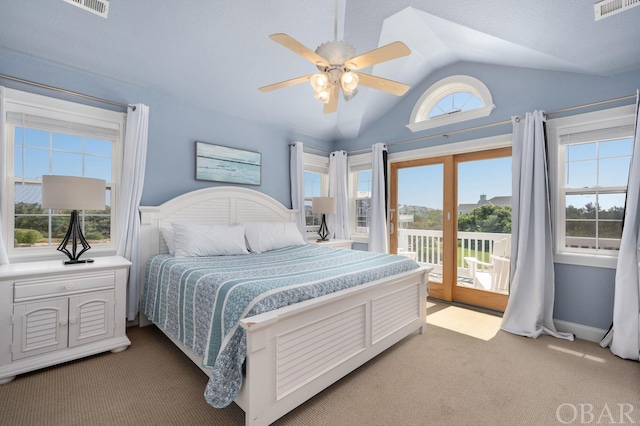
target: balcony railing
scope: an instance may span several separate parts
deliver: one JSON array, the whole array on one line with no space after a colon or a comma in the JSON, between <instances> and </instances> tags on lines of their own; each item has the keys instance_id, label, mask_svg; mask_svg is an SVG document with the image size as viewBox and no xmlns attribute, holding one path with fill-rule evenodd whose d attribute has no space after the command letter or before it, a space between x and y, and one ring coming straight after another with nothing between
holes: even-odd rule
<instances>
[{"instance_id":1,"label":"balcony railing","mask_svg":"<svg viewBox=\"0 0 640 426\"><path fill-rule=\"evenodd\" d=\"M443 232L435 230L398 229L398 254L408 254L418 262L428 264L434 267L435 276L442 273L442 248ZM469 265L465 264L464 257L473 257L487 263L495 242L510 237L511 234L478 232L458 232L457 244L458 250L458 278L470 278Z\"/></svg>"}]
</instances>

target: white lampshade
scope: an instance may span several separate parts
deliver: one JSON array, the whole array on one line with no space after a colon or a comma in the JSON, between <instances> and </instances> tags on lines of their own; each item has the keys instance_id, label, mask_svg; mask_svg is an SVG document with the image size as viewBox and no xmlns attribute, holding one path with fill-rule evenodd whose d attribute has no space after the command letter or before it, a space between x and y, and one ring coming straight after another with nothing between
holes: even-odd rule
<instances>
[{"instance_id":1,"label":"white lampshade","mask_svg":"<svg viewBox=\"0 0 640 426\"><path fill-rule=\"evenodd\" d=\"M329 214L336 212L336 199L333 197L313 197L312 200L312 213Z\"/></svg>"},{"instance_id":2,"label":"white lampshade","mask_svg":"<svg viewBox=\"0 0 640 426\"><path fill-rule=\"evenodd\" d=\"M105 207L106 185L106 181L100 179L68 176L42 175L42 208L47 209L80 210L103 210Z\"/></svg>"},{"instance_id":3,"label":"white lampshade","mask_svg":"<svg viewBox=\"0 0 640 426\"><path fill-rule=\"evenodd\" d=\"M321 91L315 93L315 98L319 100L324 103L328 103L330 98L330 93L329 89L325 89Z\"/></svg>"},{"instance_id":4,"label":"white lampshade","mask_svg":"<svg viewBox=\"0 0 640 426\"><path fill-rule=\"evenodd\" d=\"M359 82L359 76L352 72L343 72L340 78L342 87L345 92L350 92L356 89Z\"/></svg>"},{"instance_id":5,"label":"white lampshade","mask_svg":"<svg viewBox=\"0 0 640 426\"><path fill-rule=\"evenodd\" d=\"M325 73L318 73L311 76L309 80L311 85L316 93L325 90L328 86L329 80L329 76Z\"/></svg>"}]
</instances>

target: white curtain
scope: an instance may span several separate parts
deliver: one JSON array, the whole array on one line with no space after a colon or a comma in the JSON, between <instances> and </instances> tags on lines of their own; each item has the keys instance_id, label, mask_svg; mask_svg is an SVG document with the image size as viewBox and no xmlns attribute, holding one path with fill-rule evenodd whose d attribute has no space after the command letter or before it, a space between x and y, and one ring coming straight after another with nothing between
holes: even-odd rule
<instances>
[{"instance_id":1,"label":"white curtain","mask_svg":"<svg viewBox=\"0 0 640 426\"><path fill-rule=\"evenodd\" d=\"M329 197L336 197L336 214L328 216L328 226L330 231L335 239L349 239L348 201L347 178L347 151L335 151L330 154L329 161Z\"/></svg>"},{"instance_id":2,"label":"white curtain","mask_svg":"<svg viewBox=\"0 0 640 426\"><path fill-rule=\"evenodd\" d=\"M612 352L622 358L640 360L640 237L640 124L639 120L640 112L640 90L637 94L635 110L636 117L634 139L634 148L630 168L622 234L616 269L613 317L613 326L600 344L604 347L609 346Z\"/></svg>"},{"instance_id":3,"label":"white curtain","mask_svg":"<svg viewBox=\"0 0 640 426\"><path fill-rule=\"evenodd\" d=\"M557 332L553 323L553 313L555 281L552 246L552 237L544 125L545 119L543 110L527 113L525 119L513 118L512 170L513 183L512 192L512 232L511 281L509 301L503 317L501 328L506 331L527 337L536 338L543 333L573 341L573 334Z\"/></svg>"},{"instance_id":4,"label":"white curtain","mask_svg":"<svg viewBox=\"0 0 640 426\"><path fill-rule=\"evenodd\" d=\"M290 145L290 180L292 209L297 210L296 219L296 223L299 230L304 237L306 234L306 223L305 200L304 175L303 144L302 142L295 142Z\"/></svg>"},{"instance_id":5,"label":"white curtain","mask_svg":"<svg viewBox=\"0 0 640 426\"><path fill-rule=\"evenodd\" d=\"M9 261L4 241L2 230L2 226L0 226L0 265L9 264ZM2 215L0 212L0 224L2 224ZM0 199L0 204L2 201L0 197Z\"/></svg>"},{"instance_id":6,"label":"white curtain","mask_svg":"<svg viewBox=\"0 0 640 426\"><path fill-rule=\"evenodd\" d=\"M7 152L3 144L6 143L6 130L4 126L4 118L6 113L5 106L5 91L4 87L0 86L0 141L3 141L0 145L0 152ZM4 205L2 197L2 192L0 192L0 265L7 264L9 263L9 261L3 236L2 207ZM0 161L0 187L4 189L4 180L6 175L4 167L4 162Z\"/></svg>"},{"instance_id":7,"label":"white curtain","mask_svg":"<svg viewBox=\"0 0 640 426\"><path fill-rule=\"evenodd\" d=\"M140 226L139 205L144 183L148 134L148 123L149 111L148 106L141 104L134 104L128 108L127 120L124 144L124 154L120 187L119 202L117 212L118 222L121 228L118 240L117 255L125 257L133 263L129 272L127 303L127 320L134 320L139 310L140 269L146 266L140 264Z\"/></svg>"},{"instance_id":8,"label":"white curtain","mask_svg":"<svg viewBox=\"0 0 640 426\"><path fill-rule=\"evenodd\" d=\"M386 155L387 149L385 144L379 143L372 146L373 155L372 164L372 196L371 217L369 233L369 241L368 250L371 252L388 253L388 246L386 192Z\"/></svg>"}]
</instances>

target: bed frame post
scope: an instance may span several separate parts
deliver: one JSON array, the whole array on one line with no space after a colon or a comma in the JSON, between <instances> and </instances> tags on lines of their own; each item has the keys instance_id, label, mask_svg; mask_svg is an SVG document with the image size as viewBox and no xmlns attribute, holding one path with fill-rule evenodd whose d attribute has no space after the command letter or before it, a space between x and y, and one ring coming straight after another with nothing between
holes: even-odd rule
<instances>
[{"instance_id":1,"label":"bed frame post","mask_svg":"<svg viewBox=\"0 0 640 426\"><path fill-rule=\"evenodd\" d=\"M160 250L159 235L159 225L156 217L160 211L160 207L154 206L150 207L140 207L139 210L141 214L140 245L139 285L139 300L142 301L142 298L146 276L146 266L148 261L153 255L158 254ZM140 308L138 323L141 328L153 324L142 312Z\"/></svg>"}]
</instances>

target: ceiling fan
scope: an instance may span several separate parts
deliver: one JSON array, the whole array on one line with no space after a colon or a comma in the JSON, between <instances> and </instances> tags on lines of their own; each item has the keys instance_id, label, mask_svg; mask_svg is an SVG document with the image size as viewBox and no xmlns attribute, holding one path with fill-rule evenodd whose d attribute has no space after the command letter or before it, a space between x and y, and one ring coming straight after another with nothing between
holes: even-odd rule
<instances>
[{"instance_id":1,"label":"ceiling fan","mask_svg":"<svg viewBox=\"0 0 640 426\"><path fill-rule=\"evenodd\" d=\"M339 92L341 88L346 101L351 100L358 92L358 84L380 90L399 96L404 95L410 87L406 84L355 71L380 63L408 55L412 52L404 43L397 41L372 50L359 56L355 56L355 48L347 42L337 40L337 15L336 18L336 27L334 40L322 44L314 51L307 47L290 36L283 33L272 34L268 37L313 63L320 72L291 79L259 88L263 93L309 81L314 90L316 99L324 103L323 113L333 113L337 110Z\"/></svg>"}]
</instances>

